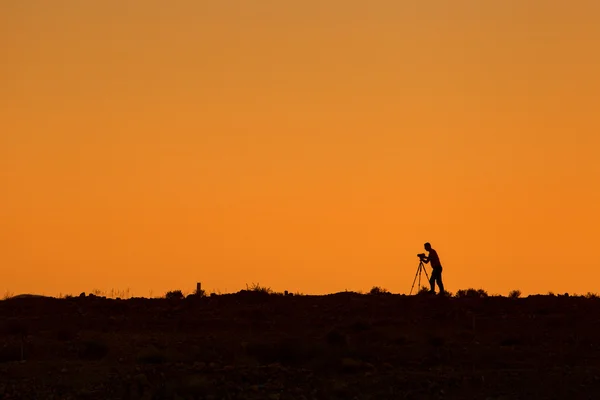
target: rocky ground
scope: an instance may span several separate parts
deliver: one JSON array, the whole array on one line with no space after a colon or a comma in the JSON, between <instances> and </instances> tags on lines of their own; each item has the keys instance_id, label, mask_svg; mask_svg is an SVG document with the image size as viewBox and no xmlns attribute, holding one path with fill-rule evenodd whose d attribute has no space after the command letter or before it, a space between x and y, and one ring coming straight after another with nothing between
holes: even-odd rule
<instances>
[{"instance_id":1,"label":"rocky ground","mask_svg":"<svg viewBox=\"0 0 600 400\"><path fill-rule=\"evenodd\" d=\"M600 399L600 300L592 298L553 296L538 296L520 299L498 297L480 298L454 298L431 296L365 295L343 293L326 296L282 296L245 292L237 294L179 300L153 299L114 300L91 297L65 299L29 298L0 301L0 399L321 399Z\"/></svg>"}]
</instances>

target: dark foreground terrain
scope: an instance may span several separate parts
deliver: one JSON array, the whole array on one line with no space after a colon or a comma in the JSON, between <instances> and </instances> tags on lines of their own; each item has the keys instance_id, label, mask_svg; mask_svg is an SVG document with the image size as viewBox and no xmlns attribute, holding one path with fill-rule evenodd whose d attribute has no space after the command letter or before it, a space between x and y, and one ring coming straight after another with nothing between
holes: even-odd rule
<instances>
[{"instance_id":1,"label":"dark foreground terrain","mask_svg":"<svg viewBox=\"0 0 600 400\"><path fill-rule=\"evenodd\" d=\"M114 300L90 297L69 299L33 298L0 301L0 399L430 399L600 399L600 299L541 295L522 299L498 298L450 298L430 296L364 295L344 293L327 296L279 296L245 292L238 294L180 300L152 299Z\"/></svg>"}]
</instances>

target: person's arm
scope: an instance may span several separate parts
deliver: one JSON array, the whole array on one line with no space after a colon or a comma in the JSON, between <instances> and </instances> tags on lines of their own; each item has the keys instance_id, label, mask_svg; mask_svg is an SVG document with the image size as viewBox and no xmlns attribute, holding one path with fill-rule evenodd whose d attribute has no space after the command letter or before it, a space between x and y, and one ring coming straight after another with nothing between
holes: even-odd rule
<instances>
[{"instance_id":1,"label":"person's arm","mask_svg":"<svg viewBox=\"0 0 600 400\"><path fill-rule=\"evenodd\" d=\"M429 262L429 257L426 257L422 259L425 264L428 264Z\"/></svg>"}]
</instances>

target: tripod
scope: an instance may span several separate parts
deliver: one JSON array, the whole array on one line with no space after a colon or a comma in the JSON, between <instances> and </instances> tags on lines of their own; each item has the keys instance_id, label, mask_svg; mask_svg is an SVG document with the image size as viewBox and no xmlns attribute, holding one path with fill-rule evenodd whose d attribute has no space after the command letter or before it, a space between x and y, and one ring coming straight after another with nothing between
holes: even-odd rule
<instances>
[{"instance_id":1,"label":"tripod","mask_svg":"<svg viewBox=\"0 0 600 400\"><path fill-rule=\"evenodd\" d=\"M422 260L420 260L414 280L412 285L411 290L409 295L411 295L416 282L418 277L419 286L419 290L421 287L421 272L423 271L429 281L429 277L426 270Z\"/></svg>"}]
</instances>

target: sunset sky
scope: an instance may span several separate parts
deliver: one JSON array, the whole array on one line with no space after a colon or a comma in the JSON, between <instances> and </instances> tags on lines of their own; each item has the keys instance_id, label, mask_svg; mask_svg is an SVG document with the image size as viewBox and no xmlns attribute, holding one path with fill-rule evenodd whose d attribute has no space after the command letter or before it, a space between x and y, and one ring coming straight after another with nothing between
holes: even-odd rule
<instances>
[{"instance_id":1,"label":"sunset sky","mask_svg":"<svg viewBox=\"0 0 600 400\"><path fill-rule=\"evenodd\" d=\"M382 286L395 293L408 293L426 240L440 253L446 289L483 288L492 293L600 292L600 23L599 0L371 0L243 0L89 0L1 0L0 13L0 297L4 292L56 294L128 289L140 297L176 289L191 291L200 280L205 289L233 293L254 282L276 290L320 294Z\"/></svg>"}]
</instances>

